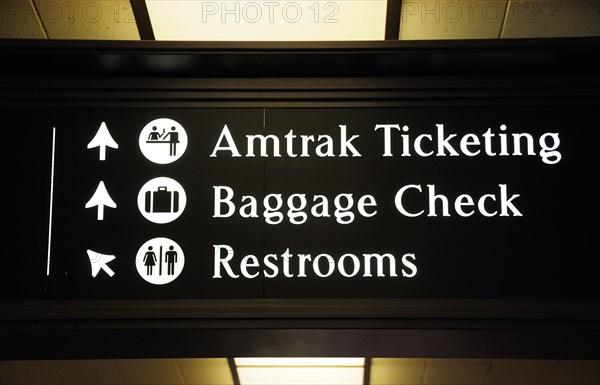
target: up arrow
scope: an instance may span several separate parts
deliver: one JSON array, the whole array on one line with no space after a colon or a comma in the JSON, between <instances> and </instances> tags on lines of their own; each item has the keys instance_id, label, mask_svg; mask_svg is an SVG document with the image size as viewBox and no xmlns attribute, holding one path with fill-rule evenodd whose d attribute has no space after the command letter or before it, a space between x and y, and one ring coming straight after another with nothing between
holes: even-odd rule
<instances>
[{"instance_id":1,"label":"up arrow","mask_svg":"<svg viewBox=\"0 0 600 385\"><path fill-rule=\"evenodd\" d=\"M110 196L103 182L104 181L100 181L98 186L95 192L88 202L86 203L85 208L88 208L97 206L98 210L97 220L103 220L104 212L104 205L112 208L116 208L117 206Z\"/></svg>"},{"instance_id":2,"label":"up arrow","mask_svg":"<svg viewBox=\"0 0 600 385\"><path fill-rule=\"evenodd\" d=\"M99 160L103 162L106 158L106 148L109 147L116 149L118 149L118 145L109 132L106 123L102 122L96 134L92 140L88 143L87 148L89 149L99 147Z\"/></svg>"},{"instance_id":3,"label":"up arrow","mask_svg":"<svg viewBox=\"0 0 600 385\"><path fill-rule=\"evenodd\" d=\"M100 270L104 270L111 278L115 273L113 270L108 267L107 263L110 262L116 258L114 255L107 255L96 252L88 249L87 252L91 265L92 272L92 276L95 278L100 271Z\"/></svg>"}]
</instances>

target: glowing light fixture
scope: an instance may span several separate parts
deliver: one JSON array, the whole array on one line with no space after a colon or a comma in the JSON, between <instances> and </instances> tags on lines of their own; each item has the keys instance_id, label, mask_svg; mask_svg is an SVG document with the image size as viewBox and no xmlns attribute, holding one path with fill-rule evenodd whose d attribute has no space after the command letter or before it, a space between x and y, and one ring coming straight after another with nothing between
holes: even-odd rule
<instances>
[{"instance_id":1,"label":"glowing light fixture","mask_svg":"<svg viewBox=\"0 0 600 385\"><path fill-rule=\"evenodd\" d=\"M278 357L276 358L235 358L235 362L239 379L241 385L351 385L363 385L365 358L359 358L284 358Z\"/></svg>"},{"instance_id":2,"label":"glowing light fixture","mask_svg":"<svg viewBox=\"0 0 600 385\"><path fill-rule=\"evenodd\" d=\"M156 40L231 41L334 41L383 40L385 33L386 12L387 0L338 0L334 1L302 0L291 1L267 0L263 1L235 0L146 0L146 4Z\"/></svg>"}]
</instances>

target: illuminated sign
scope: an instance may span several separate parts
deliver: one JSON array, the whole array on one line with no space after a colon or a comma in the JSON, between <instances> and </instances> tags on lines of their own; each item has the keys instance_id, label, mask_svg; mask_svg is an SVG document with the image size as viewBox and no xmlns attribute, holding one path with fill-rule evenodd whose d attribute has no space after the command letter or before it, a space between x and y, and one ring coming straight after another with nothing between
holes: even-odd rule
<instances>
[{"instance_id":1,"label":"illuminated sign","mask_svg":"<svg viewBox=\"0 0 600 385\"><path fill-rule=\"evenodd\" d=\"M44 261L37 259L30 296L45 298L302 298L545 297L568 296L590 283L569 278L570 270L588 270L588 203L580 187L591 173L591 150L583 129L591 114L583 108L493 108L358 108L124 109L43 110L30 114L17 110L3 112L35 131L39 139L36 165L43 156L48 173L35 179L35 189L27 194L27 200L47 202ZM23 220L40 223L40 216L24 216ZM569 287L555 285L560 280Z\"/></svg>"}]
</instances>

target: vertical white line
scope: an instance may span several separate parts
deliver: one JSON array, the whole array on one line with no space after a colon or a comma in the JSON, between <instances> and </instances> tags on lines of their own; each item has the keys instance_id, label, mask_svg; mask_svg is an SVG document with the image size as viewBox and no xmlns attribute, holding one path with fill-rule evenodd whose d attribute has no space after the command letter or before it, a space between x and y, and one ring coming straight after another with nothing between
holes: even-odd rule
<instances>
[{"instance_id":1,"label":"vertical white line","mask_svg":"<svg viewBox=\"0 0 600 385\"><path fill-rule=\"evenodd\" d=\"M50 274L50 269L51 247L52 223L53 211L53 197L54 177L55 155L55 150L56 128L53 126L52 145L51 171L50 184L50 200L49 209L48 242L47 267L47 276L51 275Z\"/></svg>"}]
</instances>

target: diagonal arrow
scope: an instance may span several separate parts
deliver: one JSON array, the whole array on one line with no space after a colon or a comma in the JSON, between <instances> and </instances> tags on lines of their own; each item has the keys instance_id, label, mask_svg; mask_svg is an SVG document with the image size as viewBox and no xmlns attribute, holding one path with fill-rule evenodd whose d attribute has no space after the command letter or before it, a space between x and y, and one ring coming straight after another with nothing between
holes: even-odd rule
<instances>
[{"instance_id":1,"label":"diagonal arrow","mask_svg":"<svg viewBox=\"0 0 600 385\"><path fill-rule=\"evenodd\" d=\"M91 265L92 272L92 276L95 278L100 271L100 270L104 270L110 277L114 276L115 272L109 267L108 267L107 263L110 262L116 258L114 255L107 255L96 252L88 249L87 252Z\"/></svg>"},{"instance_id":2,"label":"diagonal arrow","mask_svg":"<svg viewBox=\"0 0 600 385\"><path fill-rule=\"evenodd\" d=\"M88 202L86 203L85 208L88 208L97 206L98 210L97 220L103 220L104 214L104 205L112 208L116 208L117 206L110 196L103 182L104 181L100 181L98 186L95 192Z\"/></svg>"},{"instance_id":3,"label":"diagonal arrow","mask_svg":"<svg viewBox=\"0 0 600 385\"><path fill-rule=\"evenodd\" d=\"M118 149L118 145L109 132L106 123L102 122L96 134L92 140L88 143L87 148L89 149L99 147L99 160L103 162L106 158L106 148L109 147L116 149Z\"/></svg>"}]
</instances>

